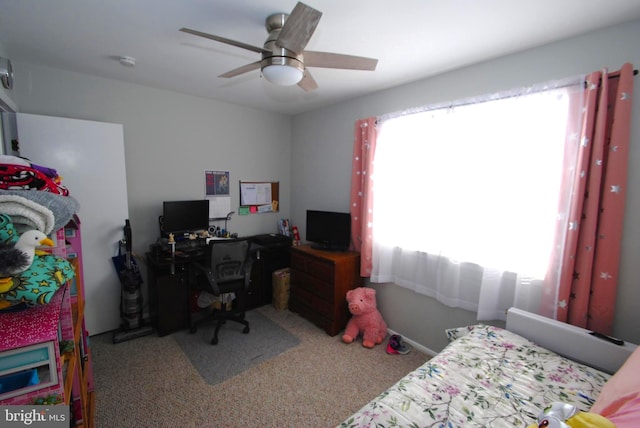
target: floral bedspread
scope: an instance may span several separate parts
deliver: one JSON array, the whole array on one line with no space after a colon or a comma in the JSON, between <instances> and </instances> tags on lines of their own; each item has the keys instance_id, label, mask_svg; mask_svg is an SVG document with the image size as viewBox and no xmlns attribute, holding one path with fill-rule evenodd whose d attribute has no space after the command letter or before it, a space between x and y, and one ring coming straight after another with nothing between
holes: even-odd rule
<instances>
[{"instance_id":1,"label":"floral bedspread","mask_svg":"<svg viewBox=\"0 0 640 428\"><path fill-rule=\"evenodd\" d=\"M574 404L581 410L588 411L610 375L562 357L531 342L516 334L497 327L479 325L446 331L451 342L443 351L403 378L338 426L340 427L525 427L534 422L541 410L551 402L558 401Z\"/></svg>"}]
</instances>

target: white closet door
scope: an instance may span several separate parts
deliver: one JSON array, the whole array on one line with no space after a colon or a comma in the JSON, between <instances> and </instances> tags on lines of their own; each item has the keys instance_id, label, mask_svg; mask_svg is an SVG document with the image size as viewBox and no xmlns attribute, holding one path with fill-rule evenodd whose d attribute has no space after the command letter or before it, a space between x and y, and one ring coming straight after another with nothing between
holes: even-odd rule
<instances>
[{"instance_id":1,"label":"white closet door","mask_svg":"<svg viewBox=\"0 0 640 428\"><path fill-rule=\"evenodd\" d=\"M85 315L87 331L92 335L116 329L120 326L119 304L120 300L120 283L111 259L117 252L118 242L123 236L123 229L128 212L123 132L123 125L82 120L17 113L17 127L21 156L28 158L34 163L56 169L62 178L62 184L69 188L70 194L81 203L78 213L81 223L85 294Z\"/></svg>"}]
</instances>

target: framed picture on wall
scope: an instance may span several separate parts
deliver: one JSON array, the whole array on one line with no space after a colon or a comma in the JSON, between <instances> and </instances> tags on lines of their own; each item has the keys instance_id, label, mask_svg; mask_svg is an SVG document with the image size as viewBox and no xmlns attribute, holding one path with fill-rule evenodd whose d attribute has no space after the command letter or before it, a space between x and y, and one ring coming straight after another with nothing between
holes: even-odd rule
<instances>
[{"instance_id":1,"label":"framed picture on wall","mask_svg":"<svg viewBox=\"0 0 640 428\"><path fill-rule=\"evenodd\" d=\"M205 171L206 196L230 196L229 175L229 171Z\"/></svg>"}]
</instances>

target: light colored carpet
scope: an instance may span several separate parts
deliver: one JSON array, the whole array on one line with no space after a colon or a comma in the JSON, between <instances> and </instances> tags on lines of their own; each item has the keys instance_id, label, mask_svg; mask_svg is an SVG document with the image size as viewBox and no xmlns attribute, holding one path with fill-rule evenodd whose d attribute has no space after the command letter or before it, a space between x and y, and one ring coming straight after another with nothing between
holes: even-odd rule
<instances>
[{"instance_id":1,"label":"light colored carpet","mask_svg":"<svg viewBox=\"0 0 640 428\"><path fill-rule=\"evenodd\" d=\"M361 346L361 340L348 345L341 342L341 334L332 337L308 321L289 311L276 311L272 306L265 306L256 310L299 339L299 344L272 358L216 385L209 385L200 375L176 341L175 334L163 337L147 336L113 345L110 333L91 337L96 396L96 428L145 427L334 427L409 372L425 362L429 357L414 350L406 355L387 355L384 343L370 350Z\"/></svg>"}]
</instances>

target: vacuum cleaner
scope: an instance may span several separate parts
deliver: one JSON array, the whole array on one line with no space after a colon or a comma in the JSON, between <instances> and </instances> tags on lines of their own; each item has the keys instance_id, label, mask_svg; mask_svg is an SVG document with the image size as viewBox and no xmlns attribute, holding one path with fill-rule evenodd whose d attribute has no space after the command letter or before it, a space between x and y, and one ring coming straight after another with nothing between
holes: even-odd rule
<instances>
[{"instance_id":1,"label":"vacuum cleaner","mask_svg":"<svg viewBox=\"0 0 640 428\"><path fill-rule=\"evenodd\" d=\"M124 229L124 238L119 241L119 252L118 256L112 258L117 271L121 285L120 313L121 321L120 328L113 333L113 342L114 344L151 334L154 332L152 325L145 325L143 317L143 299L141 286L143 282L139 269L132 255L132 234L129 220L126 219Z\"/></svg>"}]
</instances>

